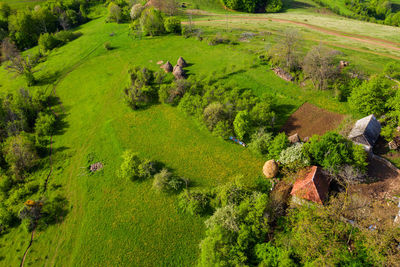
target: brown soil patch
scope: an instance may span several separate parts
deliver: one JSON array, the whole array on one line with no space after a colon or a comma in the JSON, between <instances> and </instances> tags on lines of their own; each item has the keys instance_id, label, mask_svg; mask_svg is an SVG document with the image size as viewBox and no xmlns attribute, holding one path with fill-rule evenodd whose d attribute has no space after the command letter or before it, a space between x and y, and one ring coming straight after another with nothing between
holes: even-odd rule
<instances>
[{"instance_id":1,"label":"brown soil patch","mask_svg":"<svg viewBox=\"0 0 400 267\"><path fill-rule=\"evenodd\" d=\"M344 118L344 115L339 114L328 111L317 107L311 104L306 102L295 112L291 115L285 124L282 129L289 137L297 132L302 140L306 137L310 137L315 134L322 135L328 131L336 129Z\"/></svg>"},{"instance_id":2,"label":"brown soil patch","mask_svg":"<svg viewBox=\"0 0 400 267\"><path fill-rule=\"evenodd\" d=\"M390 199L400 193L400 170L398 169L387 161L379 157L375 156L369 160L368 175L374 182L367 184L361 184L355 185L351 187L350 191L357 192L374 199Z\"/></svg>"}]
</instances>

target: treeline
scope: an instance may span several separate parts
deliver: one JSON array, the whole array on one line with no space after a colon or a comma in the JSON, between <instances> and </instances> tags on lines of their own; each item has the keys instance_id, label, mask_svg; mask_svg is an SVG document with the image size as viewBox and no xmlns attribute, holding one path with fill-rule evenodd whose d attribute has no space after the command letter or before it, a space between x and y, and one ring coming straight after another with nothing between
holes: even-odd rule
<instances>
[{"instance_id":1,"label":"treeline","mask_svg":"<svg viewBox=\"0 0 400 267\"><path fill-rule=\"evenodd\" d=\"M21 221L29 232L37 227L42 228L49 224L54 223L66 213L66 200L55 189L47 192L46 175L36 175L46 165L44 161L48 154L48 147L50 143L50 136L54 134L57 123L57 119L50 109L52 99L40 90L33 92L22 89L4 97L0 98L0 210L0 234L6 232L9 228L18 225Z\"/></svg>"},{"instance_id":2,"label":"treeline","mask_svg":"<svg viewBox=\"0 0 400 267\"><path fill-rule=\"evenodd\" d=\"M222 2L226 7L234 10L246 12L251 13L266 13L264 12L270 13L279 12L283 7L283 5L282 0L222 0Z\"/></svg>"},{"instance_id":3,"label":"treeline","mask_svg":"<svg viewBox=\"0 0 400 267\"><path fill-rule=\"evenodd\" d=\"M96 4L96 1L76 0L60 0L56 1L49 1L37 6L33 9L27 9L13 10L5 3L0 3L0 37L2 41L5 37L10 37L20 50L28 49L38 44L39 37L43 34L51 34L60 31L66 31L88 21L88 9L91 4Z\"/></svg>"},{"instance_id":4,"label":"treeline","mask_svg":"<svg viewBox=\"0 0 400 267\"><path fill-rule=\"evenodd\" d=\"M323 0L312 0L316 3L330 10L339 15L350 18L367 21L375 23L384 24L394 26L400 26L400 11L393 11L392 8L393 3L391 1L383 0L364 1L362 0L345 0L345 4L348 9L355 13L350 15L350 14L342 12L339 7L332 7L327 1Z\"/></svg>"}]
</instances>

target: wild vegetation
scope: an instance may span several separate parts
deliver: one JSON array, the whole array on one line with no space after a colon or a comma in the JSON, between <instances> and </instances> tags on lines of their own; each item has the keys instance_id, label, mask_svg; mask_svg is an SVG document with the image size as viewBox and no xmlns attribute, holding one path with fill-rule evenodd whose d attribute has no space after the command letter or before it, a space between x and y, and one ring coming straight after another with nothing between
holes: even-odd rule
<instances>
[{"instance_id":1,"label":"wild vegetation","mask_svg":"<svg viewBox=\"0 0 400 267\"><path fill-rule=\"evenodd\" d=\"M400 231L393 219L397 204L392 196L380 201L354 189L373 185L374 177L369 177L367 153L345 137L356 119L374 113L384 126L382 134L390 141L396 135L400 120L398 84L400 70L397 62L388 60L399 56L396 48L396 28L343 19L323 12L308 0L290 2L270 1L225 1L226 7L252 13L282 12L275 14L239 14L223 7L220 0L160 1L44 1L36 8L26 8L7 0L10 5L1 5L0 36L2 40L2 64L0 68L0 265L63 266L136 265L167 266L295 266L314 265L395 266L399 260ZM292 113L306 101L346 117L339 128L303 142L291 143L281 128ZM304 205L288 201L291 185L315 164L332 178L332 190L323 205L308 202ZM40 26L28 37L9 30L10 17L18 17ZM261 173L264 161L275 159L279 173L272 179L266 179ZM178 73L163 67L167 61L174 65L179 56L186 60ZM26 47L20 40L32 42Z\"/></svg>"}]
</instances>

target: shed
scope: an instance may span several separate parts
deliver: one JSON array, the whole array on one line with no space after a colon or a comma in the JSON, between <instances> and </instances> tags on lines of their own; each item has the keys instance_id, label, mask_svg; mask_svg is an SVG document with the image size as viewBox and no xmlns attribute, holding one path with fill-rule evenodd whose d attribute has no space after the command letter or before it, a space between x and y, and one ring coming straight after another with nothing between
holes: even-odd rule
<instances>
[{"instance_id":1,"label":"shed","mask_svg":"<svg viewBox=\"0 0 400 267\"><path fill-rule=\"evenodd\" d=\"M354 142L363 145L368 149L372 148L378 139L380 135L381 129L381 125L374 115L371 115L358 120L350 133L348 137L350 139Z\"/></svg>"},{"instance_id":2,"label":"shed","mask_svg":"<svg viewBox=\"0 0 400 267\"><path fill-rule=\"evenodd\" d=\"M294 196L321 204L323 203L327 196L329 191L330 179L322 172L322 168L317 166L312 166L309 172L306 173L305 177L297 179L293 186L292 190L290 194Z\"/></svg>"}]
</instances>

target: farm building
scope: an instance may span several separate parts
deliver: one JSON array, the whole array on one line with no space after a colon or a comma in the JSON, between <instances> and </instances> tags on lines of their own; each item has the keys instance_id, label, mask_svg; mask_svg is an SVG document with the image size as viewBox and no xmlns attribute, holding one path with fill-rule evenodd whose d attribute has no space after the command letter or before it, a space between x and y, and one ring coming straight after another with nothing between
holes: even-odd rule
<instances>
[{"instance_id":1,"label":"farm building","mask_svg":"<svg viewBox=\"0 0 400 267\"><path fill-rule=\"evenodd\" d=\"M358 120L350 133L348 137L354 142L363 145L368 151L372 148L379 137L381 130L381 126L379 122L375 117L374 115L371 115Z\"/></svg>"},{"instance_id":2,"label":"farm building","mask_svg":"<svg viewBox=\"0 0 400 267\"><path fill-rule=\"evenodd\" d=\"M328 194L330 182L329 178L322 172L322 168L317 166L312 166L310 171L306 175L304 178L297 179L293 186L292 190L290 194L293 196L312 201L318 203L322 205Z\"/></svg>"}]
</instances>

